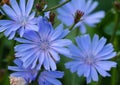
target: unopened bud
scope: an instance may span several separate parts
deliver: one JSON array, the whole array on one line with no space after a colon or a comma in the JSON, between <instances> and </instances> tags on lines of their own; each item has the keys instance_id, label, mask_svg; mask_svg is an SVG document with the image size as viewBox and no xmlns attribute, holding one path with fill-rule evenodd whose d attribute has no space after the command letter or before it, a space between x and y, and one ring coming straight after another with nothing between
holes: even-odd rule
<instances>
[{"instance_id":1,"label":"unopened bud","mask_svg":"<svg viewBox=\"0 0 120 85\"><path fill-rule=\"evenodd\" d=\"M81 18L84 14L85 13L79 10L77 10L75 14L74 24L75 22L75 24L79 22Z\"/></svg>"},{"instance_id":2,"label":"unopened bud","mask_svg":"<svg viewBox=\"0 0 120 85\"><path fill-rule=\"evenodd\" d=\"M49 16L49 20L52 24L53 25L54 25L55 15L55 13L54 12L50 12Z\"/></svg>"},{"instance_id":3,"label":"unopened bud","mask_svg":"<svg viewBox=\"0 0 120 85\"><path fill-rule=\"evenodd\" d=\"M9 76L11 77L9 77L10 79L10 85L26 85L27 83L24 78L20 77Z\"/></svg>"},{"instance_id":4,"label":"unopened bud","mask_svg":"<svg viewBox=\"0 0 120 85\"><path fill-rule=\"evenodd\" d=\"M44 0L40 0L38 4L36 4L36 7L39 12L41 12L44 8L46 4L46 1Z\"/></svg>"},{"instance_id":5,"label":"unopened bud","mask_svg":"<svg viewBox=\"0 0 120 85\"><path fill-rule=\"evenodd\" d=\"M2 5L6 4L10 4L9 1L10 0L2 0L0 4Z\"/></svg>"},{"instance_id":6,"label":"unopened bud","mask_svg":"<svg viewBox=\"0 0 120 85\"><path fill-rule=\"evenodd\" d=\"M36 4L36 7L39 12L40 12L44 9L43 8L40 4Z\"/></svg>"},{"instance_id":7,"label":"unopened bud","mask_svg":"<svg viewBox=\"0 0 120 85\"><path fill-rule=\"evenodd\" d=\"M120 1L115 1L114 4L116 10L120 11Z\"/></svg>"}]
</instances>

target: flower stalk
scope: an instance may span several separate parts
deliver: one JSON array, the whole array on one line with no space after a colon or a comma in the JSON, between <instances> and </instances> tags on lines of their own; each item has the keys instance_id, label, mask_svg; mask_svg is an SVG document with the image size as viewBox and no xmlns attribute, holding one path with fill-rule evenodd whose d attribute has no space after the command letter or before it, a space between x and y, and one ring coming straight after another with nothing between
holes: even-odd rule
<instances>
[{"instance_id":1,"label":"flower stalk","mask_svg":"<svg viewBox=\"0 0 120 85\"><path fill-rule=\"evenodd\" d=\"M113 29L113 32L111 38L111 43L115 44L114 43L114 42L117 30L118 30L120 18L120 13L119 15L120 11L120 2L116 1L115 0L114 6L115 4L115 9L116 13L115 18L115 25ZM117 75L117 69L112 69L111 83L111 85L116 85ZM118 55L117 54L117 56L118 56Z\"/></svg>"},{"instance_id":2,"label":"flower stalk","mask_svg":"<svg viewBox=\"0 0 120 85\"><path fill-rule=\"evenodd\" d=\"M72 0L66 0L66 1L62 3L52 7L48 9L46 9L42 12L46 12L54 10L66 4Z\"/></svg>"},{"instance_id":3,"label":"flower stalk","mask_svg":"<svg viewBox=\"0 0 120 85\"><path fill-rule=\"evenodd\" d=\"M115 40L116 33L118 29L120 19L118 18L120 17L119 13L116 13L115 18L115 25L113 29L113 34L112 32L111 41L110 39L111 43L114 43L114 38Z\"/></svg>"}]
</instances>

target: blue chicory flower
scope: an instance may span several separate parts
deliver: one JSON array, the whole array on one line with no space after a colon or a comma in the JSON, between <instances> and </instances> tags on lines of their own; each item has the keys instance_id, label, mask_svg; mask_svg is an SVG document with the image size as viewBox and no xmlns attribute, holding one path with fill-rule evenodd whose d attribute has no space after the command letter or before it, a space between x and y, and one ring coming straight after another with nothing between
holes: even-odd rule
<instances>
[{"instance_id":1,"label":"blue chicory flower","mask_svg":"<svg viewBox=\"0 0 120 85\"><path fill-rule=\"evenodd\" d=\"M57 13L58 11L58 19L62 21L65 25L70 26L74 23L76 14L78 13L79 14L78 16L82 18L77 22L79 23L76 23L75 28L78 27L80 28L81 33L86 33L86 29L85 25L86 25L94 27L95 25L95 24L99 23L104 16L105 15L104 11L100 11L98 12L92 13L97 6L98 4L98 2L96 1L93 2L93 0L72 0L63 6L59 8L58 7ZM63 0L61 1L66 1L64 0Z\"/></svg>"},{"instance_id":2,"label":"blue chicory flower","mask_svg":"<svg viewBox=\"0 0 120 85\"><path fill-rule=\"evenodd\" d=\"M110 43L105 45L106 41L106 40L103 36L99 41L99 36L95 34L92 40L90 39L90 35L86 34L85 35L76 37L76 42L78 46L77 48L74 44L73 44L69 46L71 54L72 54L72 57L69 57L74 60L72 61L71 61L65 64L66 68L70 69L72 73L76 71L79 76L83 76L82 75L87 78L87 83L89 83L92 81L90 80L97 81L98 81L98 73L104 77L106 76L110 76L110 74L106 72L109 71L112 67L116 67L116 63L112 61L107 60L110 59L116 56L116 52L113 52L114 48L113 50L113 45Z\"/></svg>"},{"instance_id":3,"label":"blue chicory flower","mask_svg":"<svg viewBox=\"0 0 120 85\"><path fill-rule=\"evenodd\" d=\"M22 66L23 62L21 60L17 59L13 61L15 62L14 63L18 66L8 66L8 69L12 71L14 71L14 73L10 74L10 77L14 77L23 78L27 83L31 83L31 81L35 80L36 77L38 73L38 71L34 69L27 68L27 69Z\"/></svg>"},{"instance_id":4,"label":"blue chicory flower","mask_svg":"<svg viewBox=\"0 0 120 85\"><path fill-rule=\"evenodd\" d=\"M16 33L20 33L18 34L22 37L25 32L29 30L39 31L38 30L38 26L36 25L37 23L36 18L34 18L35 14L35 12L34 12L30 14L34 1L35 0L28 0L27 4L26 5L26 0L20 0L19 5L18 4L16 1L17 0L10 0L10 3L11 7L6 4L5 3L2 7L3 10L7 15L10 19L11 20L0 20L0 32L3 32L4 30L4 35L8 37L9 35L9 39L13 39Z\"/></svg>"},{"instance_id":5,"label":"blue chicory flower","mask_svg":"<svg viewBox=\"0 0 120 85\"><path fill-rule=\"evenodd\" d=\"M62 85L62 83L58 80L55 78L62 78L64 74L63 72L57 71L45 71L41 72L41 73L38 80L39 84L40 85Z\"/></svg>"},{"instance_id":6,"label":"blue chicory flower","mask_svg":"<svg viewBox=\"0 0 120 85\"><path fill-rule=\"evenodd\" d=\"M23 36L23 38L16 38L17 41L21 43L23 43L16 46L15 47L16 57L20 58L24 63L23 64L24 67L26 68L30 66L31 66L31 68L41 69L42 64L46 70L56 70L56 61L57 63L60 59L60 55L59 57L58 53L62 54L66 56L70 55L69 49L65 47L71 44L72 42L68 39L63 39L69 32L69 30L68 29L64 30L62 24L60 25L55 29L53 29L52 25L48 22L46 18L40 17L38 19L39 25L38 23L39 29L39 31L38 32L34 31L30 31L26 32Z\"/></svg>"}]
</instances>

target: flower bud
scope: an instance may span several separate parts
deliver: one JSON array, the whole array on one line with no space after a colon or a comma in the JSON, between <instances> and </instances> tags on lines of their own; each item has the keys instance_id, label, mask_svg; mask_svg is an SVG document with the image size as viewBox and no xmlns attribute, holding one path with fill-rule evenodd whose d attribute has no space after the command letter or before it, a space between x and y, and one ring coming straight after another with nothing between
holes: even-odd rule
<instances>
[{"instance_id":1,"label":"flower bud","mask_svg":"<svg viewBox=\"0 0 120 85\"><path fill-rule=\"evenodd\" d=\"M75 24L79 22L81 18L84 14L82 11L78 10L77 10L75 14L74 22Z\"/></svg>"},{"instance_id":2,"label":"flower bud","mask_svg":"<svg viewBox=\"0 0 120 85\"><path fill-rule=\"evenodd\" d=\"M36 4L36 7L39 12L41 12L44 8L46 4L46 1L44 0L40 0L38 4Z\"/></svg>"},{"instance_id":3,"label":"flower bud","mask_svg":"<svg viewBox=\"0 0 120 85\"><path fill-rule=\"evenodd\" d=\"M2 0L0 3L2 5L6 4L10 4L9 1L10 0Z\"/></svg>"},{"instance_id":4,"label":"flower bud","mask_svg":"<svg viewBox=\"0 0 120 85\"><path fill-rule=\"evenodd\" d=\"M119 11L120 11L120 1L115 1L114 4L116 10Z\"/></svg>"},{"instance_id":5,"label":"flower bud","mask_svg":"<svg viewBox=\"0 0 120 85\"><path fill-rule=\"evenodd\" d=\"M53 25L54 25L55 15L55 13L54 12L50 12L49 16L49 20L52 24Z\"/></svg>"}]
</instances>

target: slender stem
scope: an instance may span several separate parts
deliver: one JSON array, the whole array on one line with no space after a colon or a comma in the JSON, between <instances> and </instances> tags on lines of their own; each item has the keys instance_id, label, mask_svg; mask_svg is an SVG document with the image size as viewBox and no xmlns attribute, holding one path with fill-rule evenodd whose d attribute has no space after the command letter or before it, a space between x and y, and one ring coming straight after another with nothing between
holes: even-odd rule
<instances>
[{"instance_id":1,"label":"slender stem","mask_svg":"<svg viewBox=\"0 0 120 85\"><path fill-rule=\"evenodd\" d=\"M70 38L72 32L75 31L73 32L77 31L74 29L73 31L73 29L75 25L75 24L76 23L72 24L72 26L67 29L70 31L66 37L64 38Z\"/></svg>"},{"instance_id":2,"label":"slender stem","mask_svg":"<svg viewBox=\"0 0 120 85\"><path fill-rule=\"evenodd\" d=\"M117 29L118 31L119 21L119 15L120 14L116 13L115 20L115 26L113 30L112 36L111 37L111 41L110 39L111 43L113 43L116 35Z\"/></svg>"},{"instance_id":3,"label":"slender stem","mask_svg":"<svg viewBox=\"0 0 120 85\"><path fill-rule=\"evenodd\" d=\"M66 1L62 3L50 8L43 11L44 12L50 11L58 8L62 6L71 1L72 0L66 0Z\"/></svg>"},{"instance_id":4,"label":"slender stem","mask_svg":"<svg viewBox=\"0 0 120 85\"><path fill-rule=\"evenodd\" d=\"M75 24L75 22L69 29L70 31L74 28Z\"/></svg>"},{"instance_id":5,"label":"slender stem","mask_svg":"<svg viewBox=\"0 0 120 85\"><path fill-rule=\"evenodd\" d=\"M120 18L119 12L116 11L115 20L115 26L113 30L113 33L111 37L111 43L115 44L114 43L114 42L117 30L118 30L119 24L119 19L120 21L119 16ZM117 71L116 73L117 69L113 69L112 71L111 84L112 85L116 85L116 81L117 77L116 79L117 75Z\"/></svg>"},{"instance_id":6,"label":"slender stem","mask_svg":"<svg viewBox=\"0 0 120 85\"><path fill-rule=\"evenodd\" d=\"M111 83L111 85L116 85L117 77L117 70L118 69L114 68L112 70Z\"/></svg>"}]
</instances>

